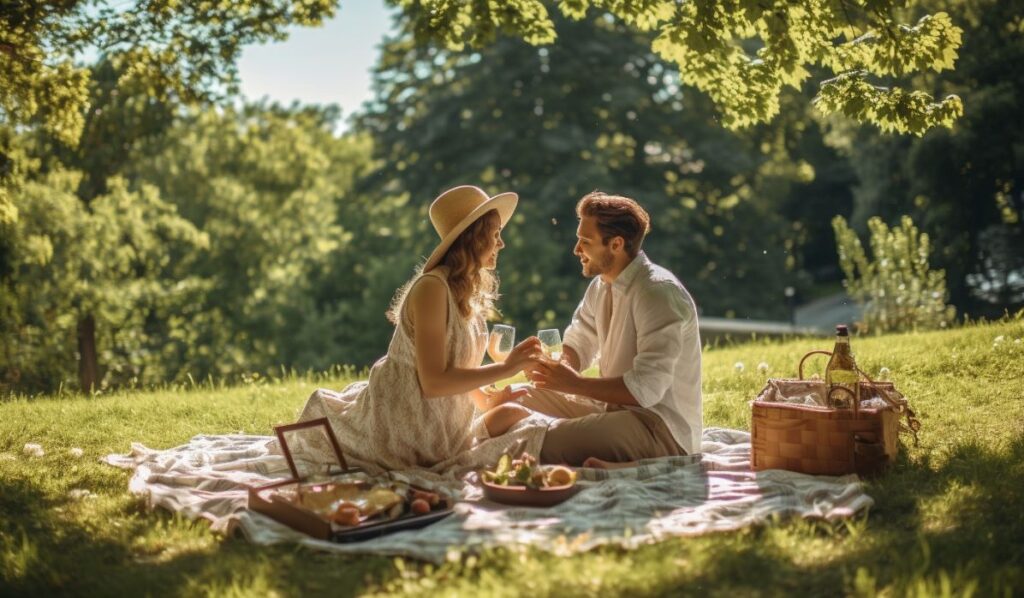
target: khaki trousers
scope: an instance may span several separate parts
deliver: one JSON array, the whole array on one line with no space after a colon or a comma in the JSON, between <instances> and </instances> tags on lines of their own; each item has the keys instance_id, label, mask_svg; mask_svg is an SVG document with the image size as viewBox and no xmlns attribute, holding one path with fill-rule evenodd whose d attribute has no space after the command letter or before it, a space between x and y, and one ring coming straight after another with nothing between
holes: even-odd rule
<instances>
[{"instance_id":1,"label":"khaki trousers","mask_svg":"<svg viewBox=\"0 0 1024 598\"><path fill-rule=\"evenodd\" d=\"M563 463L579 467L589 456L612 462L626 462L640 459L687 454L677 444L661 418L649 410L638 408L622 408L611 404L606 412L597 404L569 399L562 393L541 389L532 389L521 401L526 408L558 418L548 429L543 442L540 459L544 463Z\"/></svg>"}]
</instances>

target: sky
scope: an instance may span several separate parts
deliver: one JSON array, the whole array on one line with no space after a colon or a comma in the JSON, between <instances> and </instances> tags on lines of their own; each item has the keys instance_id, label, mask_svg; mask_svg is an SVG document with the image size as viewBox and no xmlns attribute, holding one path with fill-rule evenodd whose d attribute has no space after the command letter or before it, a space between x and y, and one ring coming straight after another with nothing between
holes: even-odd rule
<instances>
[{"instance_id":1,"label":"sky","mask_svg":"<svg viewBox=\"0 0 1024 598\"><path fill-rule=\"evenodd\" d=\"M334 18L318 28L290 28L288 40L244 47L238 66L242 93L248 100L258 100L265 97L286 105L298 100L303 103L336 104L342 108L343 122L371 96L371 70L377 59L383 37L392 30L391 9L385 6L383 0L343 0Z\"/></svg>"}]
</instances>

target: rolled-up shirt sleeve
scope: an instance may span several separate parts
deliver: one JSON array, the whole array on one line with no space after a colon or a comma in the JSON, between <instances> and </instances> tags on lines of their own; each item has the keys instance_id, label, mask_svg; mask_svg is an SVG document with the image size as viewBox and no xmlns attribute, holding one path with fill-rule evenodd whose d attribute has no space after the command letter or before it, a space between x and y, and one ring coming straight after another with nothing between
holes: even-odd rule
<instances>
[{"instance_id":1,"label":"rolled-up shirt sleeve","mask_svg":"<svg viewBox=\"0 0 1024 598\"><path fill-rule=\"evenodd\" d=\"M574 313L571 323L565 332L563 343L573 349L580 359L580 372L590 368L597 356L599 342L597 333L594 304L596 295L598 280L595 278L588 288L583 298Z\"/></svg>"},{"instance_id":2,"label":"rolled-up shirt sleeve","mask_svg":"<svg viewBox=\"0 0 1024 598\"><path fill-rule=\"evenodd\" d=\"M635 302L637 310L634 314L637 332L637 352L632 369L623 374L623 382L641 407L649 408L661 402L673 384L676 365L683 348L684 335L695 323L692 306L687 303L678 289L668 284L659 284L646 291L646 296Z\"/></svg>"}]
</instances>

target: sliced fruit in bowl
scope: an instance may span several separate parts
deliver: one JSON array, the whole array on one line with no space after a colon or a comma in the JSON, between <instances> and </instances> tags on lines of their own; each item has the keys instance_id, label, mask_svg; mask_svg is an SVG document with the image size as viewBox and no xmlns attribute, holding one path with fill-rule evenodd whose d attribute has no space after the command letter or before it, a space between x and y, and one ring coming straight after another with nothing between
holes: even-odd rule
<instances>
[{"instance_id":1,"label":"sliced fruit in bowl","mask_svg":"<svg viewBox=\"0 0 1024 598\"><path fill-rule=\"evenodd\" d=\"M576 485L576 471L561 465L541 466L533 456L524 452L520 457L514 459L508 454L502 455L494 469L480 472L480 477L485 497L491 500L508 504L528 506L550 506L560 503L574 495L579 489Z\"/></svg>"}]
</instances>

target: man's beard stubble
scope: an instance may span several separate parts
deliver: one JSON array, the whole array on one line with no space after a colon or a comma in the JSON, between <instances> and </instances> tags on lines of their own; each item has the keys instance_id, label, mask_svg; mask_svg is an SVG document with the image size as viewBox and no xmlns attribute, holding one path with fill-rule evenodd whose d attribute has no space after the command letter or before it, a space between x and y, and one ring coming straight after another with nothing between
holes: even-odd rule
<instances>
[{"instance_id":1,"label":"man's beard stubble","mask_svg":"<svg viewBox=\"0 0 1024 598\"><path fill-rule=\"evenodd\" d=\"M607 253L602 255L599 261L592 259L588 260L587 264L583 267L583 273L585 277L590 278L601 275L608 271L613 261L613 259L610 253Z\"/></svg>"}]
</instances>

